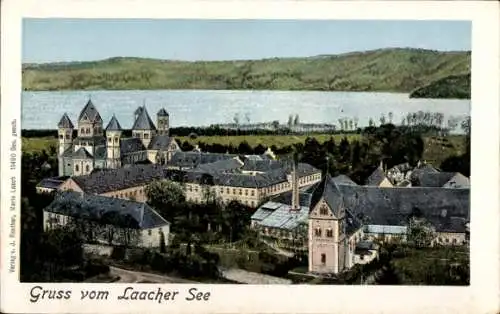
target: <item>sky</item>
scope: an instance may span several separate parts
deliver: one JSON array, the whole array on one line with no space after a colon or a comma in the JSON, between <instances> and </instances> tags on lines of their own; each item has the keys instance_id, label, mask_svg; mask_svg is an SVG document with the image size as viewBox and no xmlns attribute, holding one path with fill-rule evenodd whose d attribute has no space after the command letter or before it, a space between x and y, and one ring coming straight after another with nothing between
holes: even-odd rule
<instances>
[{"instance_id":1,"label":"sky","mask_svg":"<svg viewBox=\"0 0 500 314\"><path fill-rule=\"evenodd\" d=\"M38 63L100 60L112 57L139 57L178 60L227 60L256 59L280 57L303 57L396 47L409 47L444 51L471 50L471 21L415 21L291 20L182 20L118 19L23 19L23 63Z\"/></svg>"}]
</instances>

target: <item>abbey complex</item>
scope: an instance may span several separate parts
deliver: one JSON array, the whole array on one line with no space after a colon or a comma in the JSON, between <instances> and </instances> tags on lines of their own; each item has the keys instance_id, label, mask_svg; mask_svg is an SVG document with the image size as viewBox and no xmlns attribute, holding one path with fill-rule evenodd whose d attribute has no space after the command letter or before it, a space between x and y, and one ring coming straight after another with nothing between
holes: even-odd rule
<instances>
[{"instance_id":1,"label":"abbey complex","mask_svg":"<svg viewBox=\"0 0 500 314\"><path fill-rule=\"evenodd\" d=\"M197 148L192 151L182 151L176 139L169 134L169 114L164 108L158 112L154 123L145 106L137 108L130 138L123 136L124 131L114 115L104 128L104 122L95 105L89 100L75 121L76 126L67 114L63 115L58 125L59 147L59 177L45 179L36 187L39 193L58 191L55 201L44 210L44 228L51 228L66 223L69 219L91 217L103 219L109 214L132 217L141 235L138 247L158 247L163 240L167 246L171 224L147 204L146 186L154 180L168 180L182 183L188 202L203 202L207 190L226 203L236 200L254 210L250 226L259 232L261 239L284 250L307 252L309 272L317 274L336 274L361 263L367 263L378 255L374 241L405 241L411 227L422 219L429 223L434 235L430 245L467 245L469 237L470 207L470 187L468 178L459 173L443 172L422 161L415 168L405 163L386 170L382 163L362 186L343 175L334 177L310 165L277 157L269 148L263 155L239 155L202 152Z\"/></svg>"}]
</instances>

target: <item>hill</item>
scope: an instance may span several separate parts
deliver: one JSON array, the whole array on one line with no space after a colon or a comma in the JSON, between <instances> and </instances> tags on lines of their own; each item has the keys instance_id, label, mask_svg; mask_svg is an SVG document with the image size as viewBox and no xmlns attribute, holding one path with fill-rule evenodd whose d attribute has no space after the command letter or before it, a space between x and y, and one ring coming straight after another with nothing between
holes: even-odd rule
<instances>
[{"instance_id":1,"label":"hill","mask_svg":"<svg viewBox=\"0 0 500 314\"><path fill-rule=\"evenodd\" d=\"M418 49L402 48L393 48L334 55L327 55L305 58L280 58L256 60L226 61L199 61L193 62L121 57L89 62L75 62L23 65L23 90L118 90L141 89L254 89L279 90L365 91L380 91L409 92L419 87L448 76L470 73L470 52L442 52Z\"/></svg>"},{"instance_id":2,"label":"hill","mask_svg":"<svg viewBox=\"0 0 500 314\"><path fill-rule=\"evenodd\" d=\"M471 98L471 78L470 73L463 75L454 75L446 77L430 83L430 84L422 87L415 90L410 94L410 98L446 98L469 99Z\"/></svg>"}]
</instances>

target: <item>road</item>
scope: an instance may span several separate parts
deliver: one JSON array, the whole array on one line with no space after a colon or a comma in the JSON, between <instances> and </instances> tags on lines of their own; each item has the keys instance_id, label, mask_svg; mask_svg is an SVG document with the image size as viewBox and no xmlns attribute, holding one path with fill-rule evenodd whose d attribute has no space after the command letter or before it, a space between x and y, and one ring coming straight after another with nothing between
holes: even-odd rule
<instances>
[{"instance_id":1,"label":"road","mask_svg":"<svg viewBox=\"0 0 500 314\"><path fill-rule=\"evenodd\" d=\"M119 276L121 280L119 280L114 283L196 283L196 282L180 278L171 277L163 275L128 270L112 266L110 266L110 276Z\"/></svg>"}]
</instances>

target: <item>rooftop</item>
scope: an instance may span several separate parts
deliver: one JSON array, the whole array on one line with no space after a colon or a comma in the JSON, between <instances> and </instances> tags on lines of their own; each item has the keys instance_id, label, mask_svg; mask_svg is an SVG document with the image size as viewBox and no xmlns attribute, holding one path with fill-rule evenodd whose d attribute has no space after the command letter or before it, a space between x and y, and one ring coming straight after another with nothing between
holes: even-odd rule
<instances>
[{"instance_id":1,"label":"rooftop","mask_svg":"<svg viewBox=\"0 0 500 314\"><path fill-rule=\"evenodd\" d=\"M52 203L44 210L50 212L63 215L91 220L106 224L118 226L123 228L140 229L150 229L164 226L170 224L147 204L133 201L94 195L81 194L76 192L63 192L58 194Z\"/></svg>"}]
</instances>

